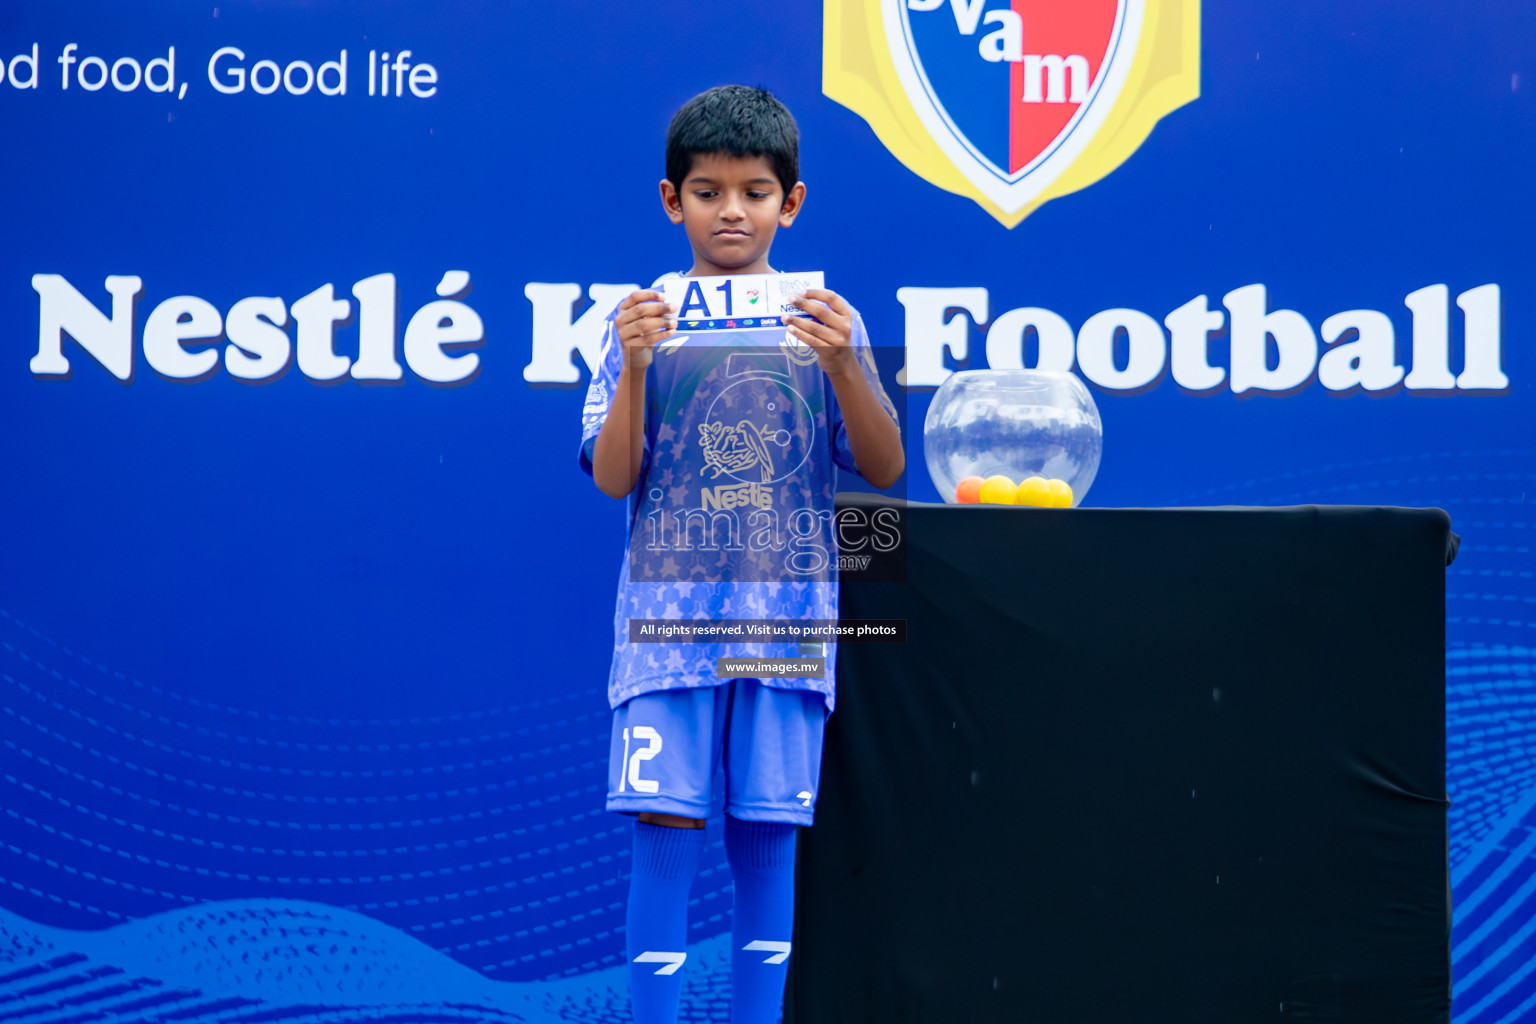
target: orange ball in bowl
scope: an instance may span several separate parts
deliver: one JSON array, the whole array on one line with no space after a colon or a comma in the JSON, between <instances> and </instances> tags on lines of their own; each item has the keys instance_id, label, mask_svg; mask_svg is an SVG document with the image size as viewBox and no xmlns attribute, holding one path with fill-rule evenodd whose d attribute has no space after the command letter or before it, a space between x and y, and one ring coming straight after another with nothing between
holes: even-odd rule
<instances>
[{"instance_id":1,"label":"orange ball in bowl","mask_svg":"<svg viewBox=\"0 0 1536 1024\"><path fill-rule=\"evenodd\" d=\"M962 479L958 484L956 490L956 502L961 503L976 503L980 501L980 490L984 482L982 477L973 475Z\"/></svg>"}]
</instances>

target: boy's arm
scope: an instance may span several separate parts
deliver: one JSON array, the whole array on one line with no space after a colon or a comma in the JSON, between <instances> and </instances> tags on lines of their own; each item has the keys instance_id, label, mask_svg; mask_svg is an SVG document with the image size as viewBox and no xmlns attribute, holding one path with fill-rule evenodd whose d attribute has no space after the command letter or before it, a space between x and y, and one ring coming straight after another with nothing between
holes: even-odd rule
<instances>
[{"instance_id":1,"label":"boy's arm","mask_svg":"<svg viewBox=\"0 0 1536 1024\"><path fill-rule=\"evenodd\" d=\"M634 489L642 465L645 435L645 381L655 344L675 335L675 324L661 294L651 290L637 290L624 299L614 320L623 360L607 415L594 442L592 457L592 474L597 487L612 498L624 498Z\"/></svg>"},{"instance_id":2,"label":"boy's arm","mask_svg":"<svg viewBox=\"0 0 1536 1024\"><path fill-rule=\"evenodd\" d=\"M618 377L608 414L595 440L592 455L593 479L599 489L614 499L625 497L632 491L638 478L642 462L645 426L645 369L635 369L627 360Z\"/></svg>"},{"instance_id":3,"label":"boy's arm","mask_svg":"<svg viewBox=\"0 0 1536 1024\"><path fill-rule=\"evenodd\" d=\"M821 323L791 317L785 318L785 325L790 335L816 349L821 368L827 374L840 408L849 446L860 474L880 490L893 484L905 469L905 456L898 426L875 394L858 363L858 355L852 343L854 311L838 294L826 289L808 289L802 296L792 300L793 304L815 316Z\"/></svg>"}]
</instances>

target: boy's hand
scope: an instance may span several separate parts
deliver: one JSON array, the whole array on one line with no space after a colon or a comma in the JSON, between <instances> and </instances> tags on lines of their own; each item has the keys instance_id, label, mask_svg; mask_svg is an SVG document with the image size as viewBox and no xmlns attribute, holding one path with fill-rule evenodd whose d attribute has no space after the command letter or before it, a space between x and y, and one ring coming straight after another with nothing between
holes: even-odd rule
<instances>
[{"instance_id":1,"label":"boy's hand","mask_svg":"<svg viewBox=\"0 0 1536 1024\"><path fill-rule=\"evenodd\" d=\"M816 351L821 369L830 377L838 377L856 369L856 359L851 340L853 310L841 296L830 290L812 288L790 300L791 304L815 317L820 323L796 317L784 317L784 324L791 337L810 346Z\"/></svg>"},{"instance_id":2,"label":"boy's hand","mask_svg":"<svg viewBox=\"0 0 1536 1024\"><path fill-rule=\"evenodd\" d=\"M674 311L665 301L661 292L648 289L633 291L621 303L615 321L619 341L623 345L624 365L643 372L652 362L654 345L676 336L676 319L671 315Z\"/></svg>"}]
</instances>

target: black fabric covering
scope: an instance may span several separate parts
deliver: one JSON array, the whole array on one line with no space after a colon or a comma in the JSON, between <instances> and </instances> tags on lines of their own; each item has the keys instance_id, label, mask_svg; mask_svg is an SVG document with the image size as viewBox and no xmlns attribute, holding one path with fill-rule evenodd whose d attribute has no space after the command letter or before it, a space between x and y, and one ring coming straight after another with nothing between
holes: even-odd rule
<instances>
[{"instance_id":1,"label":"black fabric covering","mask_svg":"<svg viewBox=\"0 0 1536 1024\"><path fill-rule=\"evenodd\" d=\"M905 582L842 582L845 618L907 618L908 643L840 645L837 712L829 719L816 826L802 831L797 872L797 922L786 1001L786 1022L1030 1022L1034 1024L1237 1024L1274 1021L1444 1022L1449 1019L1447 832L1444 765L1444 567L1455 546L1440 510L1345 507L1260 509L1058 510L913 505L905 507Z\"/></svg>"}]
</instances>

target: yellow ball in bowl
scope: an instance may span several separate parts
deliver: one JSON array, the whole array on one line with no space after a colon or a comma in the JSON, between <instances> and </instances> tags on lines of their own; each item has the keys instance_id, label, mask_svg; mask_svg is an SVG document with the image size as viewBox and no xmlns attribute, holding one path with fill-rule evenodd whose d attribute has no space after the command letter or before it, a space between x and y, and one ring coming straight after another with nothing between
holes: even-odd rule
<instances>
[{"instance_id":1,"label":"yellow ball in bowl","mask_svg":"<svg viewBox=\"0 0 1536 1024\"><path fill-rule=\"evenodd\" d=\"M1041 476L1031 476L1022 481L1018 488L1015 501L1019 505L1046 507L1052 504L1048 488L1048 482Z\"/></svg>"},{"instance_id":2,"label":"yellow ball in bowl","mask_svg":"<svg viewBox=\"0 0 1536 1024\"><path fill-rule=\"evenodd\" d=\"M1074 497L1072 487L1066 482L1059 479L1051 479L1045 483L1048 500L1047 504L1051 507L1064 508L1071 508Z\"/></svg>"},{"instance_id":3,"label":"yellow ball in bowl","mask_svg":"<svg viewBox=\"0 0 1536 1024\"><path fill-rule=\"evenodd\" d=\"M1013 504L1018 488L1009 477L1001 475L995 475L986 479L982 484L979 490L979 499L981 503L1000 504Z\"/></svg>"}]
</instances>

